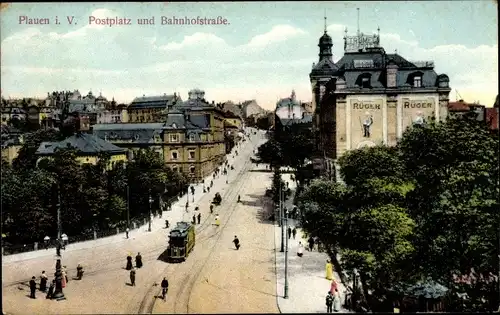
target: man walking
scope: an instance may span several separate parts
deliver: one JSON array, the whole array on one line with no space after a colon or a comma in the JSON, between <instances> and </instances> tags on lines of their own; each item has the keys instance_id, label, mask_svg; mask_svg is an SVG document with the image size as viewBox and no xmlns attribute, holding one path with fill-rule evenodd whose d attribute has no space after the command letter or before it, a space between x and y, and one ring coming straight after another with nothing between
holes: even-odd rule
<instances>
[{"instance_id":1,"label":"man walking","mask_svg":"<svg viewBox=\"0 0 500 315\"><path fill-rule=\"evenodd\" d=\"M129 239L129 229L127 226L126 231L126 238Z\"/></svg>"},{"instance_id":2,"label":"man walking","mask_svg":"<svg viewBox=\"0 0 500 315\"><path fill-rule=\"evenodd\" d=\"M333 296L331 291L328 291L326 298L327 313L332 313L333 302L334 300L334 296Z\"/></svg>"},{"instance_id":3,"label":"man walking","mask_svg":"<svg viewBox=\"0 0 500 315\"><path fill-rule=\"evenodd\" d=\"M295 226L292 231L293 238L295 241L297 231Z\"/></svg>"},{"instance_id":4,"label":"man walking","mask_svg":"<svg viewBox=\"0 0 500 315\"><path fill-rule=\"evenodd\" d=\"M136 273L135 268L132 268L130 272L130 277L131 285L134 286L135 286L135 281Z\"/></svg>"},{"instance_id":5,"label":"man walking","mask_svg":"<svg viewBox=\"0 0 500 315\"><path fill-rule=\"evenodd\" d=\"M192 221L193 224L196 224L196 216L197 215L193 214Z\"/></svg>"},{"instance_id":6,"label":"man walking","mask_svg":"<svg viewBox=\"0 0 500 315\"><path fill-rule=\"evenodd\" d=\"M238 237L235 235L233 242L234 243L237 250L239 250L240 247L240 243Z\"/></svg>"},{"instance_id":7,"label":"man walking","mask_svg":"<svg viewBox=\"0 0 500 315\"><path fill-rule=\"evenodd\" d=\"M36 277L34 276L33 276L29 283L30 285L30 298L35 299L36 299L35 295L36 287L36 280L35 282Z\"/></svg>"},{"instance_id":8,"label":"man walking","mask_svg":"<svg viewBox=\"0 0 500 315\"><path fill-rule=\"evenodd\" d=\"M163 300L165 300L168 289L169 284L167 279L166 278L165 276L161 283L162 291L162 296Z\"/></svg>"},{"instance_id":9,"label":"man walking","mask_svg":"<svg viewBox=\"0 0 500 315\"><path fill-rule=\"evenodd\" d=\"M313 237L311 235L308 240L309 250L309 251L313 251L314 245L315 242Z\"/></svg>"},{"instance_id":10,"label":"man walking","mask_svg":"<svg viewBox=\"0 0 500 315\"><path fill-rule=\"evenodd\" d=\"M288 233L288 239L291 239L292 231L291 227L288 227L287 231Z\"/></svg>"},{"instance_id":11,"label":"man walking","mask_svg":"<svg viewBox=\"0 0 500 315\"><path fill-rule=\"evenodd\" d=\"M198 213L197 218L198 225L199 224L201 223L201 213Z\"/></svg>"}]
</instances>

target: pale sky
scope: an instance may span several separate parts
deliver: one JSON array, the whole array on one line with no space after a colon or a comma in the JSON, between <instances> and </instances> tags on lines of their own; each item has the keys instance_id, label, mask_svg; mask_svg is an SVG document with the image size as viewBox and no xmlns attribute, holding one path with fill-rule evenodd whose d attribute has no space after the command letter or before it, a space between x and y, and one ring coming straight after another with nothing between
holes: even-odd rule
<instances>
[{"instance_id":1,"label":"pale sky","mask_svg":"<svg viewBox=\"0 0 500 315\"><path fill-rule=\"evenodd\" d=\"M230 100L237 102L255 98L263 108L274 109L277 99L289 96L292 89L296 91L297 99L311 101L310 74L312 63L318 61L318 39L323 34L324 22L323 16L326 9L328 31L334 42L334 60L342 58L344 27L348 28L349 35L355 34L357 26L356 7L360 8L360 30L366 34L372 34L380 26L381 44L389 54L396 51L410 61L423 60L435 60L436 72L449 74L452 91L449 99L454 100L456 96L455 89L467 101L492 106L498 91L497 5L494 1L336 2L156 3L45 3L12 4L1 10L1 83L3 97L45 97L49 91L78 89L85 94L91 89L94 94L101 92L106 98L128 103L136 96L180 93L185 100L189 89L198 88L205 90L207 100L223 101ZM216 18L220 16L228 21L228 25L161 25L161 16L172 18ZM90 15L99 18L130 18L133 25L102 26L88 23ZM50 18L50 25L28 25L20 22L20 16L31 18ZM155 18L155 25L138 25L137 18ZM54 23L57 15L60 24ZM72 25L67 21L73 16Z\"/></svg>"}]
</instances>

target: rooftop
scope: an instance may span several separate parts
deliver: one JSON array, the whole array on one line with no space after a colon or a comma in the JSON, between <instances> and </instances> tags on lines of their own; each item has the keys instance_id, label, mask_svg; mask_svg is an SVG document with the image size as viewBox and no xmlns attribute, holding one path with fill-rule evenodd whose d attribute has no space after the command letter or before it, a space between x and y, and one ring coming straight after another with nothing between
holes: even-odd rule
<instances>
[{"instance_id":1,"label":"rooftop","mask_svg":"<svg viewBox=\"0 0 500 315\"><path fill-rule=\"evenodd\" d=\"M65 139L59 142L42 142L36 152L37 155L51 155L55 153L56 149L61 149L72 148L76 149L79 154L86 155L95 155L99 153L105 152L113 154L121 154L125 152L125 150L99 138L99 137L89 134L82 133L78 133Z\"/></svg>"}]
</instances>

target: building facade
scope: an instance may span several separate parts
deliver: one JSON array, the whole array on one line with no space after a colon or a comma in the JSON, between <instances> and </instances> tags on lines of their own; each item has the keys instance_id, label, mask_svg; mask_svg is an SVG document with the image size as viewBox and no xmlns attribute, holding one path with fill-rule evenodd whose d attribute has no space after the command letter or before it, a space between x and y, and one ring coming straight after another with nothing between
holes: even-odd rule
<instances>
[{"instance_id":1,"label":"building facade","mask_svg":"<svg viewBox=\"0 0 500 315\"><path fill-rule=\"evenodd\" d=\"M225 159L224 118L224 113L222 109L215 105L215 102L209 103L205 100L205 93L200 90L197 89L190 91L188 101L177 103L167 115L167 120L164 126L164 154L165 162L174 170L181 170L190 177L192 181L199 181L203 179L216 169Z\"/></svg>"},{"instance_id":2,"label":"building facade","mask_svg":"<svg viewBox=\"0 0 500 315\"><path fill-rule=\"evenodd\" d=\"M164 123L111 123L107 124L97 124L93 126L93 134L101 139L109 142L128 151L128 158L133 159L136 152L142 149L150 149L156 152L163 160L163 129Z\"/></svg>"},{"instance_id":3,"label":"building facade","mask_svg":"<svg viewBox=\"0 0 500 315\"><path fill-rule=\"evenodd\" d=\"M316 67L310 75L313 86L313 108L315 103L315 122L319 131L318 150L327 160L325 167L331 169L333 161L349 150L382 144L387 145L395 145L406 129L415 124L421 124L431 119L439 121L447 117L450 88L448 75L442 74L438 75L434 70L434 63L430 61L411 62L396 53L388 54L379 44L379 35L365 35L358 32L357 36L344 36L344 56L335 63L331 60L331 40L325 30L325 34L320 39L320 61L322 72L320 77Z\"/></svg>"},{"instance_id":4,"label":"building facade","mask_svg":"<svg viewBox=\"0 0 500 315\"><path fill-rule=\"evenodd\" d=\"M127 107L129 119L129 122L134 123L143 123L164 122L165 118L165 114L176 104L183 101L175 92L173 95L169 95L165 94L162 96L152 96L146 97L144 94L143 97L138 97L133 100L131 104Z\"/></svg>"},{"instance_id":5,"label":"building facade","mask_svg":"<svg viewBox=\"0 0 500 315\"><path fill-rule=\"evenodd\" d=\"M99 124L110 124L127 123L129 122L129 118L127 109L126 105L122 104L124 105L119 105L115 108L107 109L103 111L97 113L97 119L96 123Z\"/></svg>"}]
</instances>

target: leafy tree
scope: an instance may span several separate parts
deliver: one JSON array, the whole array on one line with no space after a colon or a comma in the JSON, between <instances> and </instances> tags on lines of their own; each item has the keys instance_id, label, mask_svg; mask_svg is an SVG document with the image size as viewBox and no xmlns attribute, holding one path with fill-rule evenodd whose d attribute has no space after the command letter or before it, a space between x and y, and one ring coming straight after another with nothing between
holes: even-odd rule
<instances>
[{"instance_id":1,"label":"leafy tree","mask_svg":"<svg viewBox=\"0 0 500 315\"><path fill-rule=\"evenodd\" d=\"M282 152L282 148L280 144L276 141L274 139L270 139L259 147L256 155L260 162L270 164L271 168L278 167L284 165L284 161L285 159Z\"/></svg>"},{"instance_id":2,"label":"leafy tree","mask_svg":"<svg viewBox=\"0 0 500 315\"><path fill-rule=\"evenodd\" d=\"M398 154L397 148L384 146L377 146L375 147L366 147L361 149L349 151L347 152L339 158L340 171L343 181L348 185L352 185L361 184L371 178L383 177L387 179L396 180L400 179L404 177L404 167Z\"/></svg>"}]
</instances>

